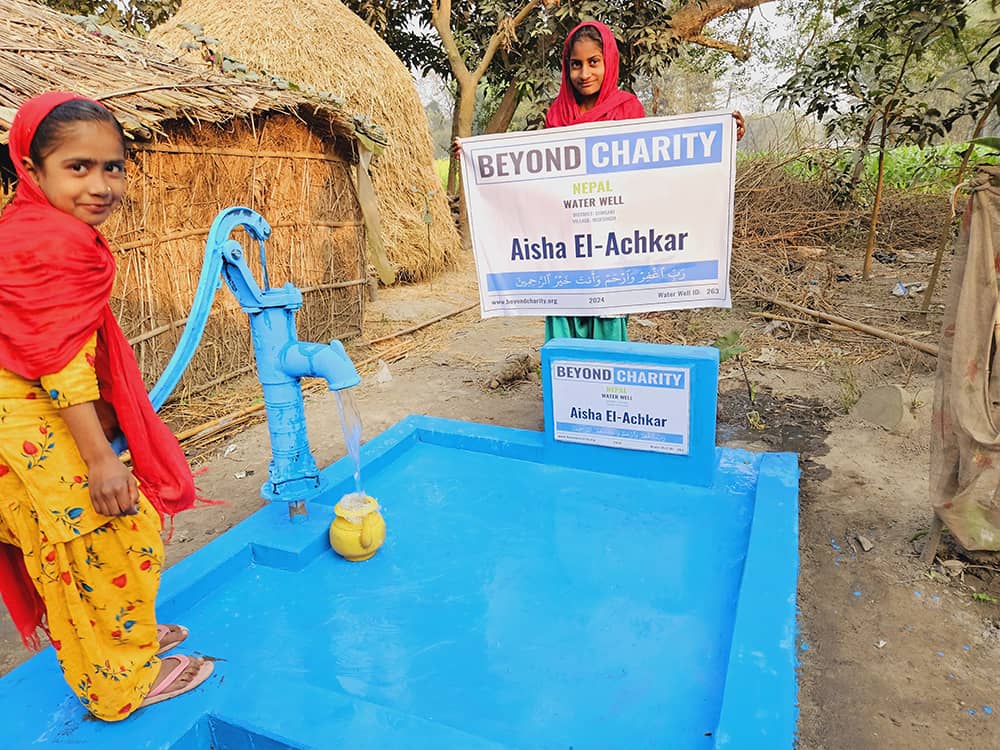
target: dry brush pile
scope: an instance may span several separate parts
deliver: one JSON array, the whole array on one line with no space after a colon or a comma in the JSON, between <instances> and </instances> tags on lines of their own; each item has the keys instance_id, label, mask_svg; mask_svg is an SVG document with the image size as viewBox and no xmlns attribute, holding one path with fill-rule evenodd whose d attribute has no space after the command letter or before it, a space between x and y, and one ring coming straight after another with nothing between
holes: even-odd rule
<instances>
[{"instance_id":1,"label":"dry brush pile","mask_svg":"<svg viewBox=\"0 0 1000 750\"><path fill-rule=\"evenodd\" d=\"M895 281L926 282L943 232L949 231L949 196L894 192L884 195L877 231L877 259L871 278L862 280L862 267L871 216L871 208L860 203L840 203L830 181L797 177L786 167L791 159L763 158L740 162L735 191L735 217L731 279L735 313L752 321L741 330L741 342L769 363L779 361L792 367L824 370L832 363L860 364L891 355L911 361L920 354L904 346L773 303L779 301L844 318L931 344L936 338L940 304L932 305L930 314L920 313L922 295L892 296ZM656 326L629 326L638 340L707 345L739 323L727 317L718 321L706 310L647 315ZM940 303L946 292L946 277L934 298Z\"/></svg>"}]
</instances>

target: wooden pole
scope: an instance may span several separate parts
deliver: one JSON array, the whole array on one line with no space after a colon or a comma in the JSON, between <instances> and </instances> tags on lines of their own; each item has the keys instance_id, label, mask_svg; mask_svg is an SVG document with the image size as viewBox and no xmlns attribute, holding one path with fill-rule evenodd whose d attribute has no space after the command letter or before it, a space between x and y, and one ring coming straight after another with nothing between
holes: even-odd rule
<instances>
[{"instance_id":1,"label":"wooden pole","mask_svg":"<svg viewBox=\"0 0 1000 750\"><path fill-rule=\"evenodd\" d=\"M182 443L187 440L207 436L219 431L230 425L238 422L243 418L254 414L265 409L265 403L261 402L238 410L188 429L176 434L178 441ZM382 354L371 356L357 363L356 370L387 356L391 356L389 352L383 352ZM303 387L304 391L317 391L322 389L322 384L315 384Z\"/></svg>"},{"instance_id":2,"label":"wooden pole","mask_svg":"<svg viewBox=\"0 0 1000 750\"><path fill-rule=\"evenodd\" d=\"M819 311L797 305L774 298L759 298L765 301L797 312L819 318L899 344L905 345L932 356L938 357L938 347L889 331L865 324L833 314Z\"/></svg>"},{"instance_id":3,"label":"wooden pole","mask_svg":"<svg viewBox=\"0 0 1000 750\"><path fill-rule=\"evenodd\" d=\"M811 326L815 326L833 330L850 332L854 330L842 325L834 324L826 324L813 320L809 320L782 315L774 313L764 312L750 312L750 317L781 321L798 324Z\"/></svg>"},{"instance_id":4,"label":"wooden pole","mask_svg":"<svg viewBox=\"0 0 1000 750\"><path fill-rule=\"evenodd\" d=\"M921 562L928 566L933 564L939 546L944 524L935 512L933 517L931 526L924 545L921 555Z\"/></svg>"},{"instance_id":5,"label":"wooden pole","mask_svg":"<svg viewBox=\"0 0 1000 750\"><path fill-rule=\"evenodd\" d=\"M264 403L258 403L233 412L222 417L206 422L177 434L177 439L182 442L190 439L204 437L219 431L243 418L251 415L264 409ZM369 346L387 341L416 331L440 321L467 311L479 305L478 301L410 327L365 343ZM358 370L365 366L391 355L393 348L389 350L367 358L355 364Z\"/></svg>"},{"instance_id":6,"label":"wooden pole","mask_svg":"<svg viewBox=\"0 0 1000 750\"><path fill-rule=\"evenodd\" d=\"M472 309L480 305L478 301L436 317L413 326L367 342L365 344L369 346L387 341L416 331L440 321Z\"/></svg>"}]
</instances>

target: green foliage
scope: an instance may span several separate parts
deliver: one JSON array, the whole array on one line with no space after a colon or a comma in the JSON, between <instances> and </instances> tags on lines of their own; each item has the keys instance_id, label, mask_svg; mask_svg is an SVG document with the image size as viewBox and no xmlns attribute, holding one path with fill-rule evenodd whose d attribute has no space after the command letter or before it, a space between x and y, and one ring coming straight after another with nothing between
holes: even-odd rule
<instances>
[{"instance_id":1,"label":"green foliage","mask_svg":"<svg viewBox=\"0 0 1000 750\"><path fill-rule=\"evenodd\" d=\"M997 600L996 598L987 593L981 592L976 592L971 595L971 598L976 601L985 603L996 604Z\"/></svg>"},{"instance_id":2,"label":"green foliage","mask_svg":"<svg viewBox=\"0 0 1000 750\"><path fill-rule=\"evenodd\" d=\"M1000 153L1000 138L994 137L986 137L982 138L977 138L972 140L971 143L975 145L983 146L995 152Z\"/></svg>"},{"instance_id":3,"label":"green foliage","mask_svg":"<svg viewBox=\"0 0 1000 750\"><path fill-rule=\"evenodd\" d=\"M381 36L406 65L415 69L426 75L432 71L446 78L451 76L447 59L439 40L434 33L431 23L430 0L345 0L345 5L364 20Z\"/></svg>"},{"instance_id":4,"label":"green foliage","mask_svg":"<svg viewBox=\"0 0 1000 750\"><path fill-rule=\"evenodd\" d=\"M893 189L936 194L948 194L952 189L965 152L970 144L943 144L923 147L911 145L899 146L886 151L883 178L886 186ZM802 155L786 164L786 170L802 179L825 179L847 190L858 153L852 149L834 149ZM996 162L995 156L988 151L989 141L997 141L1000 147L1000 139L984 139L975 140L976 145L969 159L969 167ZM865 156L861 171L861 184L873 188L877 177L878 154L870 153Z\"/></svg>"},{"instance_id":5,"label":"green foliage","mask_svg":"<svg viewBox=\"0 0 1000 750\"><path fill-rule=\"evenodd\" d=\"M47 6L67 14L81 16L97 24L103 24L137 35L144 35L153 27L171 17L179 6L181 0L129 0L122 2L111 0L40 0Z\"/></svg>"},{"instance_id":6,"label":"green foliage","mask_svg":"<svg viewBox=\"0 0 1000 750\"><path fill-rule=\"evenodd\" d=\"M740 344L741 330L734 329L716 339L713 344L719 351L721 363L732 359L738 364L747 390L748 401L752 406L756 401L756 390L749 377L741 355L747 351L748 347ZM764 430L766 425L758 410L754 409L746 414L749 426L755 430Z\"/></svg>"},{"instance_id":7,"label":"green foliage","mask_svg":"<svg viewBox=\"0 0 1000 750\"><path fill-rule=\"evenodd\" d=\"M539 126L544 109L559 87L563 40L571 28L584 19L600 19L615 31L621 53L620 81L625 88L634 88L638 80L658 77L674 60L683 41L671 24L673 14L686 6L704 6L703 0L563 0L557 3L540 3L519 27L502 36L500 49L484 80L484 108L489 110L512 85L518 87L520 97L530 104L525 114L529 126ZM345 4L373 27L407 65L425 74L433 70L448 81L453 75L445 51L432 27L429 0L345 0ZM466 65L471 71L479 64L495 31L524 8L527 0L470 0L452 3L451 29ZM751 11L726 11L728 18L740 21L720 25L720 33L730 38L734 48L749 40L742 32ZM721 53L712 50L716 64ZM490 118L483 114L479 125Z\"/></svg>"},{"instance_id":8,"label":"green foliage","mask_svg":"<svg viewBox=\"0 0 1000 750\"><path fill-rule=\"evenodd\" d=\"M941 140L961 122L971 130L990 109L996 108L1000 79L995 75L1000 65L1000 20L969 25L969 0L867 0L861 3L838 2L834 12L836 25L832 34L815 48L784 83L769 95L779 106L802 108L826 124L829 136L860 144L863 151L876 132L880 132L880 147L907 144L925 145Z\"/></svg>"},{"instance_id":9,"label":"green foliage","mask_svg":"<svg viewBox=\"0 0 1000 750\"><path fill-rule=\"evenodd\" d=\"M442 185L446 190L447 187L447 183L450 159L448 158L439 158L434 160L434 168L441 181Z\"/></svg>"},{"instance_id":10,"label":"green foliage","mask_svg":"<svg viewBox=\"0 0 1000 750\"><path fill-rule=\"evenodd\" d=\"M806 112L827 123L830 134L871 132L872 125L880 118L912 142L923 143L948 131L953 123L928 101L937 84L918 64L930 49L940 49L958 42L966 21L965 0L869 0L860 4L841 3L835 12L840 24L834 36L819 46L789 79L770 95L783 107L802 106Z\"/></svg>"},{"instance_id":11,"label":"green foliage","mask_svg":"<svg viewBox=\"0 0 1000 750\"><path fill-rule=\"evenodd\" d=\"M720 357L720 362L724 362L730 359L736 358L741 354L747 351L747 347L739 343L741 336L741 330L734 329L713 341L713 346L719 349Z\"/></svg>"}]
</instances>

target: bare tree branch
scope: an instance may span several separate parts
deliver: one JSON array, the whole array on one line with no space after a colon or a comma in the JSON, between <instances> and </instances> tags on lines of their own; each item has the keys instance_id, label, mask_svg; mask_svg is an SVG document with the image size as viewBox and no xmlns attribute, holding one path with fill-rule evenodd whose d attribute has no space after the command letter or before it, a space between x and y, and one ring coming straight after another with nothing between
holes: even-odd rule
<instances>
[{"instance_id":1,"label":"bare tree branch","mask_svg":"<svg viewBox=\"0 0 1000 750\"><path fill-rule=\"evenodd\" d=\"M713 20L719 17L735 11L752 9L776 0L702 0L698 2L692 2L686 4L674 12L670 20L670 25L680 40L689 41L694 37L700 35L705 26Z\"/></svg>"},{"instance_id":2,"label":"bare tree branch","mask_svg":"<svg viewBox=\"0 0 1000 750\"><path fill-rule=\"evenodd\" d=\"M813 23L809 39L803 45L799 53L796 57L796 64L800 64L805 60L806 56L816 40L819 34L820 28L819 20L822 16L825 10L824 5L824 0L819 0L815 11L814 18L816 19ZM929 299L929 295L926 297Z\"/></svg>"},{"instance_id":3,"label":"bare tree branch","mask_svg":"<svg viewBox=\"0 0 1000 750\"><path fill-rule=\"evenodd\" d=\"M506 32L512 33L542 2L542 0L529 0L513 18L506 25L502 19L498 24L497 30L492 36L484 53L479 65L473 74L477 81L484 75L492 60Z\"/></svg>"},{"instance_id":4,"label":"bare tree branch","mask_svg":"<svg viewBox=\"0 0 1000 750\"><path fill-rule=\"evenodd\" d=\"M461 86L474 85L471 74L461 54L451 28L451 0L431 0L431 15L432 23L440 38L446 53L454 76Z\"/></svg>"},{"instance_id":5,"label":"bare tree branch","mask_svg":"<svg viewBox=\"0 0 1000 750\"><path fill-rule=\"evenodd\" d=\"M728 53L738 60L744 62L749 59L750 55L749 48L704 36L700 34L689 38L688 37L685 41L706 47L720 50Z\"/></svg>"}]
</instances>

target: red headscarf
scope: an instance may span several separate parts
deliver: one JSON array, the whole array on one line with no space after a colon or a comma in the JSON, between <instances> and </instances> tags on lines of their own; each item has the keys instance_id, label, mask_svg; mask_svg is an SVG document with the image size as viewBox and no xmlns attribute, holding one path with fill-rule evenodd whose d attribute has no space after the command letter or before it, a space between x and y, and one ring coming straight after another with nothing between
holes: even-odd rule
<instances>
[{"instance_id":1,"label":"red headscarf","mask_svg":"<svg viewBox=\"0 0 1000 750\"><path fill-rule=\"evenodd\" d=\"M162 517L190 508L196 499L193 478L180 444L152 408L134 354L110 308L109 299L117 267L106 240L94 227L52 206L21 163L41 122L57 105L84 97L55 91L26 101L15 116L9 135L9 152L19 178L15 198L0 217L0 367L32 380L60 371L76 356L96 330L98 337L95 365L102 399L111 404L130 447L135 474L144 492ZM36 629L41 625L44 607L24 566L21 550L0 543L0 593L27 646L37 644Z\"/></svg>"},{"instance_id":2,"label":"red headscarf","mask_svg":"<svg viewBox=\"0 0 1000 750\"><path fill-rule=\"evenodd\" d=\"M615 38L609 27L597 21L588 21L580 24L570 31L564 43L562 59L562 79L559 93L546 114L546 127L556 127L588 122L641 118L645 116L644 108L635 96L618 88L619 66L619 53ZM585 26L592 26L599 32L602 40L605 73L595 106L586 112L581 113L569 75L568 58L570 51L570 41L575 33Z\"/></svg>"}]
</instances>

